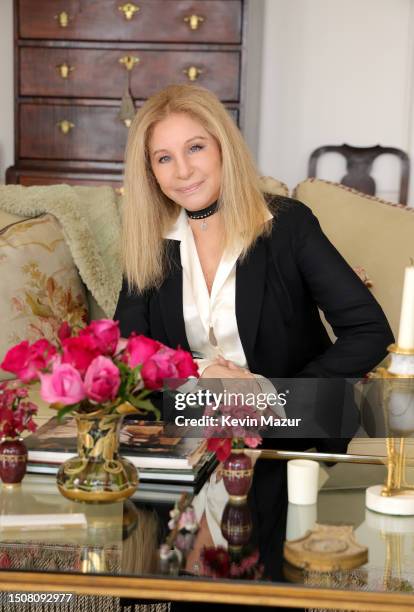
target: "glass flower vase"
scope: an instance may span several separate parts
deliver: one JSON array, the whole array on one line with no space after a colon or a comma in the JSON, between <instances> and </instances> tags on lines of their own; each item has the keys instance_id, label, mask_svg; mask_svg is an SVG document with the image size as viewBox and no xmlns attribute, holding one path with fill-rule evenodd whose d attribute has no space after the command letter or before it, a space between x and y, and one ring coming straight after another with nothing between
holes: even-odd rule
<instances>
[{"instance_id":1,"label":"glass flower vase","mask_svg":"<svg viewBox=\"0 0 414 612\"><path fill-rule=\"evenodd\" d=\"M129 497L135 492L139 481L136 467L129 461L119 455L119 436L123 415L116 413L109 414L105 411L99 409L91 413L74 413L77 426L77 439L78 455L69 459L61 465L57 475L57 483L60 493L69 500L96 503L112 503Z\"/></svg>"}]
</instances>

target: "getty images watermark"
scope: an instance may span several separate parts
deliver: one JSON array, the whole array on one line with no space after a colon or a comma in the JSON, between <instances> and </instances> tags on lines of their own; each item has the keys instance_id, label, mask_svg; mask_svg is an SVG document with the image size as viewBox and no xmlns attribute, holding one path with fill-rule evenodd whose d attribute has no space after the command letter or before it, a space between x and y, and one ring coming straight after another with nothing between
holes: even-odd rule
<instances>
[{"instance_id":1,"label":"getty images watermark","mask_svg":"<svg viewBox=\"0 0 414 612\"><path fill-rule=\"evenodd\" d=\"M208 389L199 389L195 392L183 393L176 393L174 397L174 409L181 414L174 414L173 422L176 426L181 427L233 428L246 428L250 429L268 427L299 427L302 418L288 418L284 416L288 392L252 393L231 392L226 390L219 392L215 392ZM192 413L197 410L204 410L202 415L189 415L190 409Z\"/></svg>"}]
</instances>

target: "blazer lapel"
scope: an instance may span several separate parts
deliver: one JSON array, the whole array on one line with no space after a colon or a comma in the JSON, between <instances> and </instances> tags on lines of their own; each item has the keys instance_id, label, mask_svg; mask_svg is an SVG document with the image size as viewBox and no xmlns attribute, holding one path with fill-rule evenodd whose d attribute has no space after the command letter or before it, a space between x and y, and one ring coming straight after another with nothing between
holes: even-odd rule
<instances>
[{"instance_id":1,"label":"blazer lapel","mask_svg":"<svg viewBox=\"0 0 414 612\"><path fill-rule=\"evenodd\" d=\"M171 270L159 290L159 300L162 317L168 340L172 348L176 348L178 345L185 350L190 351L186 334L183 313L182 278L182 269L180 257L180 242L176 240L168 240L169 259L171 263Z\"/></svg>"},{"instance_id":2,"label":"blazer lapel","mask_svg":"<svg viewBox=\"0 0 414 612\"><path fill-rule=\"evenodd\" d=\"M252 250L247 257L242 263L238 263L236 271L236 315L239 333L249 367L254 363L253 352L261 311L264 292L266 273L266 248L263 240L259 238Z\"/></svg>"}]
</instances>

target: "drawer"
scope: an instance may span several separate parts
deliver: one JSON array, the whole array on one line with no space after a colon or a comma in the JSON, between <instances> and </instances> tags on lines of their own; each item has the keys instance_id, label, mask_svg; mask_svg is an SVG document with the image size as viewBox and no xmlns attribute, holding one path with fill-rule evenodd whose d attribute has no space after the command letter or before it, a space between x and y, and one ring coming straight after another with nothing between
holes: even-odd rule
<instances>
[{"instance_id":1,"label":"drawer","mask_svg":"<svg viewBox=\"0 0 414 612\"><path fill-rule=\"evenodd\" d=\"M123 161L128 130L118 118L119 107L96 106L28 104L20 104L20 144L19 157L29 159L72 160ZM64 120L70 122L71 126L67 133L63 133L58 124ZM234 120L238 121L238 108L228 109Z\"/></svg>"},{"instance_id":2,"label":"drawer","mask_svg":"<svg viewBox=\"0 0 414 612\"><path fill-rule=\"evenodd\" d=\"M161 42L216 43L240 43L242 22L242 0L139 0L129 3L119 0L19 0L19 36L23 38L79 40ZM133 14L125 13L119 8L132 3L138 10Z\"/></svg>"},{"instance_id":3,"label":"drawer","mask_svg":"<svg viewBox=\"0 0 414 612\"><path fill-rule=\"evenodd\" d=\"M118 117L119 107L113 107L21 104L20 109L20 157L38 159L83 160L110 161L123 161L128 130ZM63 133L57 124L64 120L69 121L72 126L67 133Z\"/></svg>"},{"instance_id":4,"label":"drawer","mask_svg":"<svg viewBox=\"0 0 414 612\"><path fill-rule=\"evenodd\" d=\"M121 98L126 85L127 71L120 59L131 58L136 62L131 72L131 87L132 97L143 100L170 83L187 83L194 82L215 92L220 99L227 101L237 101L239 97L240 54L236 51L221 52L211 51L125 51L84 49L22 47L20 51L21 68L20 95L27 96L86 97L93 98ZM196 79L191 82L190 77Z\"/></svg>"}]
</instances>

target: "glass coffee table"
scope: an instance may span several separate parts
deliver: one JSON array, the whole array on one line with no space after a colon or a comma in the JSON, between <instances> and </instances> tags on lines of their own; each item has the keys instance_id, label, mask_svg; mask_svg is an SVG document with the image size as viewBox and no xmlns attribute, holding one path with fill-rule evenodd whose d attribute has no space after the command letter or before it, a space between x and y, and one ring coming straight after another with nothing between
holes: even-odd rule
<instances>
[{"instance_id":1,"label":"glass coffee table","mask_svg":"<svg viewBox=\"0 0 414 612\"><path fill-rule=\"evenodd\" d=\"M21 486L13 489L2 487L0 491L0 518L27 516L20 528L3 525L0 531L0 590L7 593L8 601L17 594L22 602L41 602L40 596L63 595L97 595L158 602L198 602L220 604L349 610L414 610L414 517L386 517L365 510L365 487L356 487L362 468L369 484L379 484L386 471L383 466L347 462L340 465L346 488L332 488L330 476L320 490L316 507L288 505L286 489L286 461L261 457L256 461L253 481L247 504L229 504L219 472L215 472L196 495L177 486L165 487L141 483L134 499L127 502L100 506L73 503L59 496L53 476L27 475ZM326 524L353 524L356 541L368 548L368 562L357 568L322 573L297 568L284 561L284 541L300 538L315 522ZM35 525L33 515L44 515L45 523ZM170 510L177 506L175 522L171 523ZM60 524L72 520L84 521L76 525ZM193 534L194 516L199 530ZM266 451L266 457L272 457L272 451Z\"/></svg>"}]
</instances>

